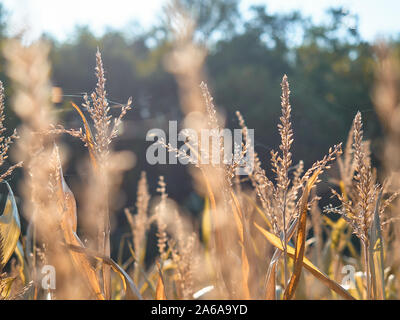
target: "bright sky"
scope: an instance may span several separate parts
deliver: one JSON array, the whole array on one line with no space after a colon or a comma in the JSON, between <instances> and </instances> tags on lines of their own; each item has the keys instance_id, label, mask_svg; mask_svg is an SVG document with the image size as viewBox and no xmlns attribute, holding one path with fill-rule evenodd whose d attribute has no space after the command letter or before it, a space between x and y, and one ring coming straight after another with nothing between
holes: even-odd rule
<instances>
[{"instance_id":1,"label":"bright sky","mask_svg":"<svg viewBox=\"0 0 400 320\"><path fill-rule=\"evenodd\" d=\"M30 37L35 38L44 31L52 34L61 40L65 39L73 32L75 24L87 25L99 35L108 27L120 29L132 27L132 22L135 21L145 28L152 25L158 19L164 0L0 0L10 13L11 32L18 32L22 29L30 28ZM351 12L359 15L360 30L363 37L369 40L373 40L379 35L395 35L400 34L400 24L399 20L400 0L271 0L242 0L241 9L244 13L251 4L266 4L269 11L273 13L278 12L287 12L298 8L305 16L311 16L317 22L323 21L326 8L334 6L343 6Z\"/></svg>"}]
</instances>

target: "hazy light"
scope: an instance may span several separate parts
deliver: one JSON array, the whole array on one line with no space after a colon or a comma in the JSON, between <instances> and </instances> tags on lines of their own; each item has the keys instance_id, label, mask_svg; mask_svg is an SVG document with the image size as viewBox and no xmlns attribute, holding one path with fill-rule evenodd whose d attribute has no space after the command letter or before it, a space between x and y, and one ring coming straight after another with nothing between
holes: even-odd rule
<instances>
[{"instance_id":1,"label":"hazy light","mask_svg":"<svg viewBox=\"0 0 400 320\"><path fill-rule=\"evenodd\" d=\"M81 0L56 1L52 0L0 0L11 14L9 21L11 34L19 33L24 29L27 39L35 39L43 32L48 32L60 40L65 40L73 32L75 25L88 25L93 32L98 35L105 31L107 27L118 29L126 29L134 21L138 22L144 29L156 23L160 15L165 0ZM342 6L351 12L359 15L359 24L361 35L368 40L374 40L377 35L395 35L400 33L400 28L397 15L400 10L400 1L394 0L355 0L351 1L345 0L289 0L285 1L273 0L269 1L263 0L242 0L240 7L243 14L248 16L248 6L255 4L266 4L269 12L273 13L280 12L288 12L296 9L301 11L306 16L311 16L315 22L322 22L325 17L325 10L330 7L337 7Z\"/></svg>"}]
</instances>

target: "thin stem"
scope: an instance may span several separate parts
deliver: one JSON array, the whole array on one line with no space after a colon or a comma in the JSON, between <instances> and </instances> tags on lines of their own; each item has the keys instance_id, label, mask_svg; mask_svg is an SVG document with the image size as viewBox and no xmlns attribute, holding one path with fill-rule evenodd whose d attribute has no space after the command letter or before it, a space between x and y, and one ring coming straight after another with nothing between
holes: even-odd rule
<instances>
[{"instance_id":1,"label":"thin stem","mask_svg":"<svg viewBox=\"0 0 400 320\"><path fill-rule=\"evenodd\" d=\"M110 259L110 222L108 205L107 178L100 172L99 177L104 201L101 205L100 210L100 214L98 234L98 251L106 257ZM104 295L106 300L109 300L111 297L111 273L110 266L100 261L101 266L103 281Z\"/></svg>"},{"instance_id":2,"label":"thin stem","mask_svg":"<svg viewBox=\"0 0 400 320\"><path fill-rule=\"evenodd\" d=\"M288 277L287 258L287 241L286 222L286 203L287 193L285 189L284 193L283 202L283 228L284 252L284 275L285 283L284 285L285 289L288 281Z\"/></svg>"},{"instance_id":3,"label":"thin stem","mask_svg":"<svg viewBox=\"0 0 400 320\"><path fill-rule=\"evenodd\" d=\"M369 300L371 297L370 290L370 275L368 253L368 243L367 245L366 241L363 241L364 256L364 260L366 273L367 293L367 299Z\"/></svg>"}]
</instances>

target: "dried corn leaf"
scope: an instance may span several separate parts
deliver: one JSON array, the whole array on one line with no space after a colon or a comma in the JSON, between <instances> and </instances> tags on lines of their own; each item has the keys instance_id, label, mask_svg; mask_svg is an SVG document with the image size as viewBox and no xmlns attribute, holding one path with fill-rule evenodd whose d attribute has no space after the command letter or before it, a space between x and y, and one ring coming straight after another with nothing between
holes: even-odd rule
<instances>
[{"instance_id":1,"label":"dried corn leaf","mask_svg":"<svg viewBox=\"0 0 400 320\"><path fill-rule=\"evenodd\" d=\"M110 258L104 256L87 248L82 246L78 246L71 244L66 244L72 251L84 255L89 258L95 259L111 267L111 269L119 275L123 283L124 290L127 292L125 298L129 300L143 300L138 289L131 278L122 267L118 265L115 261Z\"/></svg>"},{"instance_id":2,"label":"dried corn leaf","mask_svg":"<svg viewBox=\"0 0 400 320\"><path fill-rule=\"evenodd\" d=\"M383 241L379 211L383 190L382 188L378 195L375 207L373 223L372 223L370 231L370 238L369 255L371 271L371 275L373 287L374 297L376 300L379 296L380 299L385 299L385 290L384 267L384 254Z\"/></svg>"},{"instance_id":3,"label":"dried corn leaf","mask_svg":"<svg viewBox=\"0 0 400 320\"><path fill-rule=\"evenodd\" d=\"M64 237L65 242L72 245L84 247L83 243L80 240L76 233L77 227L77 223L76 204L74 196L72 192L69 188L64 179L57 145L54 146L53 154L56 165L56 175L58 184L57 191L57 200L60 216L60 222ZM85 255L77 252L71 252L71 258L77 270L81 271L88 283L90 288L98 299L104 300L104 297L101 291L101 287L96 272Z\"/></svg>"},{"instance_id":4,"label":"dried corn leaf","mask_svg":"<svg viewBox=\"0 0 400 320\"><path fill-rule=\"evenodd\" d=\"M21 232L21 228L19 216L13 192L9 185L5 180L4 184L5 183L8 189L8 194L5 206L3 213L0 217L0 236L1 240L0 255L0 270L8 262L16 248L19 237Z\"/></svg>"},{"instance_id":5,"label":"dried corn leaf","mask_svg":"<svg viewBox=\"0 0 400 320\"><path fill-rule=\"evenodd\" d=\"M20 241L17 241L17 244L15 249L15 253L19 261L20 265L19 270L19 274L22 282L25 283L26 283L25 266L25 260L24 253L22 245Z\"/></svg>"},{"instance_id":6,"label":"dried corn leaf","mask_svg":"<svg viewBox=\"0 0 400 320\"><path fill-rule=\"evenodd\" d=\"M308 199L311 189L318 177L321 171L320 170L316 170L307 182L300 201L300 212L296 243L295 251L294 270L288 285L285 290L283 299L288 300L293 298L295 292L300 279L303 263L303 259L305 251L306 235L307 209L308 211Z\"/></svg>"},{"instance_id":7,"label":"dried corn leaf","mask_svg":"<svg viewBox=\"0 0 400 320\"><path fill-rule=\"evenodd\" d=\"M270 263L267 274L266 287L266 297L265 295L266 300L276 300L276 269L277 263L279 260L280 254L281 256L280 251L275 251Z\"/></svg>"},{"instance_id":8,"label":"dried corn leaf","mask_svg":"<svg viewBox=\"0 0 400 320\"><path fill-rule=\"evenodd\" d=\"M159 275L157 283L156 292L156 300L167 300L165 292L165 288L161 269L158 263L157 264Z\"/></svg>"},{"instance_id":9,"label":"dried corn leaf","mask_svg":"<svg viewBox=\"0 0 400 320\"><path fill-rule=\"evenodd\" d=\"M95 144L94 140L93 135L91 132L91 130L86 118L81 110L75 103L71 102L72 106L76 109L82 119L84 125L86 137L86 141L89 151L91 162L95 170L97 169L97 162L95 154Z\"/></svg>"},{"instance_id":10,"label":"dried corn leaf","mask_svg":"<svg viewBox=\"0 0 400 320\"><path fill-rule=\"evenodd\" d=\"M11 292L11 288L12 284L16 278L14 277L9 277L1 279L0 280L0 299L5 299L9 298Z\"/></svg>"},{"instance_id":11,"label":"dried corn leaf","mask_svg":"<svg viewBox=\"0 0 400 320\"><path fill-rule=\"evenodd\" d=\"M164 290L164 285L161 277L160 275L157 283L156 292L156 300L166 300L166 298Z\"/></svg>"},{"instance_id":12,"label":"dried corn leaf","mask_svg":"<svg viewBox=\"0 0 400 320\"><path fill-rule=\"evenodd\" d=\"M276 268L282 253L278 248L276 248L273 255L272 259L271 259L267 273L266 282L266 299L269 300L275 300L276 298ZM294 233L295 227L296 227L298 222L298 218L296 218L292 223L287 233L287 241L290 241ZM283 234L281 234L281 241L283 241Z\"/></svg>"},{"instance_id":13,"label":"dried corn leaf","mask_svg":"<svg viewBox=\"0 0 400 320\"><path fill-rule=\"evenodd\" d=\"M314 265L304 256L302 262L304 266L308 271L329 288L338 294L345 299L350 300L355 300L355 298L348 293L344 288L334 281L330 279ZM269 242L277 248L282 251L284 250L281 241L278 237L271 233L266 230L255 223L254 224L256 227L266 238ZM292 246L288 245L287 250L289 257L294 258L295 256L295 250Z\"/></svg>"}]
</instances>

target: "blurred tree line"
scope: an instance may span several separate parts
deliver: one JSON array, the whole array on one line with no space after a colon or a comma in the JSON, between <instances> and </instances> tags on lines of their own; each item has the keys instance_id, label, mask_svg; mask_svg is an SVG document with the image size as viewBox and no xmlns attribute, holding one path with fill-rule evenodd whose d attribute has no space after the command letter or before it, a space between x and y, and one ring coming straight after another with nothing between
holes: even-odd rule
<instances>
[{"instance_id":1,"label":"blurred tree line","mask_svg":"<svg viewBox=\"0 0 400 320\"><path fill-rule=\"evenodd\" d=\"M217 106L223 110L229 127L238 127L234 112L239 109L244 116L249 128L255 128L256 150L268 168L270 150L278 148L279 140L276 125L279 120L280 108L280 82L284 73L288 75L292 91L291 99L295 137L293 154L296 161L303 159L307 167L325 154L330 146L346 139L353 118L358 110L362 111L365 124L366 136L371 139L374 158L379 165L379 151L380 129L371 99L375 58L372 44L360 37L356 17L340 8L329 10L327 18L322 24L317 24L297 11L289 14L270 14L265 6L252 7L250 17L246 18L239 12L239 0L184 0L183 4L197 20L196 38L209 48L205 67L209 86L212 90ZM128 114L123 133L116 145L117 149L132 149L137 157L137 165L124 178L125 197L120 198L120 207L134 205L136 185L141 170L147 170L152 193L155 193L157 175L165 175L168 186L168 193L182 204L196 212L201 211L202 201L193 193L187 173L181 165L147 165L145 158L146 147L151 143L144 140L148 130L155 127L166 128L167 120L180 120L180 112L176 81L164 68L164 60L172 45L167 18L161 17L155 26L148 30L138 28L130 30L110 30L98 37L87 27L78 27L73 35L65 42L60 42L48 35L44 35L52 44L51 59L53 64L52 77L54 85L63 88L63 103L57 105L57 111L66 126L75 127L81 126L79 118L70 107L69 100L82 103L82 94L93 90L96 80L94 76L95 54L97 46L101 50L106 71L108 92L111 105L124 104L129 96L133 97L134 109ZM71 153L67 179L73 186L81 180L76 173L76 164L84 149L80 142L64 139L75 149ZM6 37L6 14L0 9L0 47ZM4 73L4 59L0 56L0 79L5 81L8 94L13 92ZM17 119L10 114L9 127L16 125ZM394 45L399 46L399 40L391 39Z\"/></svg>"}]
</instances>

